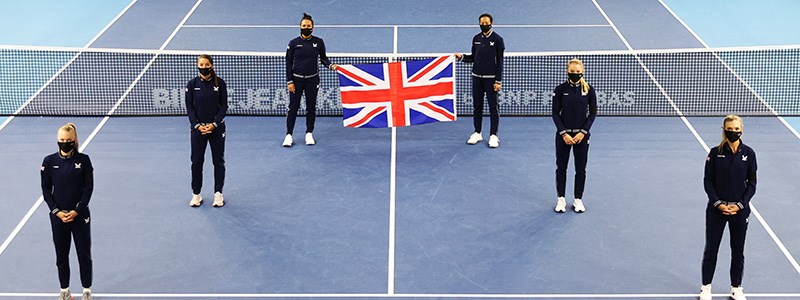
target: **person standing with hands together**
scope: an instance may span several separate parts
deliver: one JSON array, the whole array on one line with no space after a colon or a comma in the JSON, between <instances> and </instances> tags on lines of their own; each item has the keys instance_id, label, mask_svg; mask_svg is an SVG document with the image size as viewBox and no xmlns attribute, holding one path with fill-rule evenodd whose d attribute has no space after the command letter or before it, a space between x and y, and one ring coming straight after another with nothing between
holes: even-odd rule
<instances>
[{"instance_id":1,"label":"person standing with hands together","mask_svg":"<svg viewBox=\"0 0 800 300\"><path fill-rule=\"evenodd\" d=\"M473 37L471 50L471 54L454 53L454 57L460 61L467 62L473 62L472 73L473 117L474 132L468 139L467 144L474 145L483 140L482 131L483 107L485 94L489 105L490 117L490 134L488 143L490 148L499 148L498 128L499 124L499 114L498 93L501 88L503 73L503 59L505 47L503 38L492 29L493 21L492 15L488 13L479 15L479 24L481 31Z\"/></svg>"},{"instance_id":2,"label":"person standing with hands together","mask_svg":"<svg viewBox=\"0 0 800 300\"><path fill-rule=\"evenodd\" d=\"M306 104L306 128L305 141L306 145L314 145L316 142L313 136L316 114L316 104L320 81L318 66L318 60L324 67L336 71L337 65L330 62L326 54L325 42L320 38L312 35L314 27L313 17L304 13L300 23L300 36L291 40L287 46L286 59L286 73L287 87L290 94L286 121L287 131L282 146L290 148L293 144L293 131L302 96L305 94Z\"/></svg>"},{"instance_id":3,"label":"person standing with hands together","mask_svg":"<svg viewBox=\"0 0 800 300\"><path fill-rule=\"evenodd\" d=\"M211 148L215 179L213 208L224 206L223 189L226 169L224 157L226 128L225 118L228 107L227 83L215 73L213 59L210 55L202 54L197 58L197 67L200 74L188 82L185 90L187 112L191 128L191 169L192 177L191 184L193 195L190 201L190 207L197 207L201 205L203 200L200 194L203 182L202 177L206 146L210 143Z\"/></svg>"},{"instance_id":4,"label":"person standing with hands together","mask_svg":"<svg viewBox=\"0 0 800 300\"><path fill-rule=\"evenodd\" d=\"M712 299L711 286L716 266L717 256L726 223L730 232L731 262L730 270L731 286L731 298L735 300L746 300L742 286L744 263L744 248L750 213L751 209L749 204L756 191L756 177L757 167L756 154L754 150L742 142L743 123L741 117L734 115L728 115L723 122L723 134L721 143L710 150L705 163L704 188L708 198L706 209L705 245L702 263L702 282L700 300L708 300Z\"/></svg>"},{"instance_id":5,"label":"person standing with hands together","mask_svg":"<svg viewBox=\"0 0 800 300\"><path fill-rule=\"evenodd\" d=\"M590 136L590 131L597 114L597 100L594 88L588 84L584 76L584 67L583 62L577 59L571 59L567 65L567 80L555 88L552 103L552 115L557 131L555 142L557 167L556 171L557 201L555 211L561 213L566 212L566 200L565 195L567 171L567 166L569 161L570 149L572 149L575 160L575 177L573 210L578 213L585 212L585 207L583 201Z\"/></svg>"},{"instance_id":6,"label":"person standing with hands together","mask_svg":"<svg viewBox=\"0 0 800 300\"><path fill-rule=\"evenodd\" d=\"M71 244L71 239L74 240L80 268L80 276L83 289L82 300L92 300L92 294L91 289L93 277L93 270L91 249L90 211L88 206L93 192L93 167L89 156L78 152L79 146L75 124L69 123L59 128L57 135L58 151L45 157L41 167L41 186L44 200L47 204L50 211L50 220L56 255L56 261L61 289L58 300L69 300L73 299L69 289L70 277L69 255Z\"/></svg>"}]
</instances>

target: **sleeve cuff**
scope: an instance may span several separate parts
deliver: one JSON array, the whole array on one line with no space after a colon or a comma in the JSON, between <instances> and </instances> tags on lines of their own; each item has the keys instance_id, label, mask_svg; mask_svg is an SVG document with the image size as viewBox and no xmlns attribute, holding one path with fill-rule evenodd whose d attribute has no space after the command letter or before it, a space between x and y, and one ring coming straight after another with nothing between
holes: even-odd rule
<instances>
[{"instance_id":1,"label":"sleeve cuff","mask_svg":"<svg viewBox=\"0 0 800 300\"><path fill-rule=\"evenodd\" d=\"M579 131L585 135L588 134L588 131L584 129L582 129Z\"/></svg>"},{"instance_id":2,"label":"sleeve cuff","mask_svg":"<svg viewBox=\"0 0 800 300\"><path fill-rule=\"evenodd\" d=\"M199 124L195 124L194 129L197 129L202 125L198 123Z\"/></svg>"},{"instance_id":3,"label":"sleeve cuff","mask_svg":"<svg viewBox=\"0 0 800 300\"><path fill-rule=\"evenodd\" d=\"M501 81L497 80L499 81L495 81L496 84L502 84Z\"/></svg>"},{"instance_id":4,"label":"sleeve cuff","mask_svg":"<svg viewBox=\"0 0 800 300\"><path fill-rule=\"evenodd\" d=\"M216 129L217 128L219 127L217 122L213 122L215 123L212 123Z\"/></svg>"},{"instance_id":5,"label":"sleeve cuff","mask_svg":"<svg viewBox=\"0 0 800 300\"><path fill-rule=\"evenodd\" d=\"M720 200L717 200L717 201L713 203L714 208L715 207L717 207L725 202L722 201Z\"/></svg>"},{"instance_id":6,"label":"sleeve cuff","mask_svg":"<svg viewBox=\"0 0 800 300\"><path fill-rule=\"evenodd\" d=\"M289 84L293 84L293 80L289 80L288 82L287 80L287 86Z\"/></svg>"},{"instance_id":7,"label":"sleeve cuff","mask_svg":"<svg viewBox=\"0 0 800 300\"><path fill-rule=\"evenodd\" d=\"M744 205L740 202L736 202L736 204L739 208L740 210L744 210Z\"/></svg>"},{"instance_id":8,"label":"sleeve cuff","mask_svg":"<svg viewBox=\"0 0 800 300\"><path fill-rule=\"evenodd\" d=\"M53 209L51 212L51 214L56 215L57 213L57 212L61 211L57 208Z\"/></svg>"},{"instance_id":9,"label":"sleeve cuff","mask_svg":"<svg viewBox=\"0 0 800 300\"><path fill-rule=\"evenodd\" d=\"M559 131L558 134L562 136L565 134L566 134L566 130L561 130L563 131Z\"/></svg>"}]
</instances>

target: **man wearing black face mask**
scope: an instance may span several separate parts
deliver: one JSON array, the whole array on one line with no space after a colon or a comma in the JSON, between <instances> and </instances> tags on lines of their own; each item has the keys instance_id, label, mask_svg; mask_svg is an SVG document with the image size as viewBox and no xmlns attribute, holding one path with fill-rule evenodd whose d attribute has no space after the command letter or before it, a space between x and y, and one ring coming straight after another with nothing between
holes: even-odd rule
<instances>
[{"instance_id":1,"label":"man wearing black face mask","mask_svg":"<svg viewBox=\"0 0 800 300\"><path fill-rule=\"evenodd\" d=\"M44 200L47 204L50 211L50 220L56 254L56 262L61 289L59 299L71 299L71 294L69 290L70 278L69 256L71 239L74 239L77 254L80 267L81 282L84 288L83 299L91 300L92 270L90 223L90 212L88 207L93 191L93 167L89 156L78 152L78 144L76 128L72 123L61 126L58 132L58 151L44 158L41 168L41 186Z\"/></svg>"},{"instance_id":2,"label":"man wearing black face mask","mask_svg":"<svg viewBox=\"0 0 800 300\"><path fill-rule=\"evenodd\" d=\"M730 269L731 283L731 299L746 299L741 286L744 264L744 246L750 211L750 201L755 194L757 181L756 174L757 168L756 155L753 149L743 143L740 138L742 133L743 127L742 119L735 115L728 115L723 122L723 138L721 143L710 150L705 163L704 187L707 195L705 245L702 263L702 282L700 300L711 299L711 283L715 272L718 251L724 230L727 222L730 229L731 263Z\"/></svg>"},{"instance_id":3,"label":"man wearing black face mask","mask_svg":"<svg viewBox=\"0 0 800 300\"><path fill-rule=\"evenodd\" d=\"M473 145L483 140L482 131L482 124L484 97L485 93L489 105L491 126L490 128L489 147L494 148L499 147L499 139L497 135L499 123L498 93L501 87L503 68L503 55L505 47L503 38L492 30L493 18L490 14L486 13L479 16L479 24L482 31L473 37L472 43L471 54L454 53L455 57L461 61L474 63L472 69L473 121L475 130L466 143Z\"/></svg>"},{"instance_id":4,"label":"man wearing black face mask","mask_svg":"<svg viewBox=\"0 0 800 300\"><path fill-rule=\"evenodd\" d=\"M300 100L304 93L306 97L306 127L305 144L314 146L315 142L312 133L314 128L316 113L316 101L320 83L319 72L317 65L319 60L323 66L332 70L336 70L336 65L331 63L326 55L326 50L324 42L321 38L312 35L314 23L310 15L304 13L300 26L300 36L291 40L287 46L286 59L286 72L287 88L290 93L290 101L286 118L287 132L283 143L283 147L291 147L293 143L293 131L297 114L300 107Z\"/></svg>"}]
</instances>

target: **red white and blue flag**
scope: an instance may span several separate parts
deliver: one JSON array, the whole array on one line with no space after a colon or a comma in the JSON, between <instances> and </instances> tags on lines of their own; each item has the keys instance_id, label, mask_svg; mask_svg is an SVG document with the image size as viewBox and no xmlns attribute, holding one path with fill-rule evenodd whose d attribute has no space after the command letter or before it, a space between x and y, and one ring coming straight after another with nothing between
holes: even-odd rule
<instances>
[{"instance_id":1,"label":"red white and blue flag","mask_svg":"<svg viewBox=\"0 0 800 300\"><path fill-rule=\"evenodd\" d=\"M436 122L454 121L456 118L454 60L452 56L441 57L422 60L373 64L339 65L337 69L339 79L343 111L344 127L369 127L374 128L408 126Z\"/></svg>"}]
</instances>

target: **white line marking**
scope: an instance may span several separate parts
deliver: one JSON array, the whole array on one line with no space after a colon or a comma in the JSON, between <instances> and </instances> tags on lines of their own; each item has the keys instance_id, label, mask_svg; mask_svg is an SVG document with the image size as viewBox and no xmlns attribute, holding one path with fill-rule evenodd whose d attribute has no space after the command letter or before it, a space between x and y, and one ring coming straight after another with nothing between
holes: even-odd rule
<instances>
[{"instance_id":1,"label":"white line marking","mask_svg":"<svg viewBox=\"0 0 800 300\"><path fill-rule=\"evenodd\" d=\"M133 0L88 42L81 48L73 48L68 51L76 51L77 53L63 66L42 86L33 94L10 116L0 125L0 131L8 125L15 117L18 114L35 98L65 70L93 43L125 13L131 7L139 0ZM10 49L29 50L30 47L21 46L16 48L8 47L4 47L4 49ZM59 49L55 47L45 47L48 48ZM57 52L61 50L53 50ZM42 49L48 51L50 50Z\"/></svg>"},{"instance_id":2,"label":"white line marking","mask_svg":"<svg viewBox=\"0 0 800 300\"><path fill-rule=\"evenodd\" d=\"M448 25L432 24L402 24L392 25L370 24L352 24L348 25L316 25L315 28L390 28L394 27L411 28L477 28L477 25L457 24ZM609 27L609 25L597 24L510 24L508 25L493 25L494 28L598 28ZM191 25L184 25L183 28L297 28L299 25L279 25L257 24L247 25L249 24L224 24L216 25L210 24L206 25L200 24L195 24Z\"/></svg>"},{"instance_id":3,"label":"white line marking","mask_svg":"<svg viewBox=\"0 0 800 300\"><path fill-rule=\"evenodd\" d=\"M397 144L397 128L392 126L391 133L390 183L390 201L389 224L389 240L387 277L387 293L390 295L394 294L395 290L395 258L396 236L396 178ZM394 26L394 42L393 46L395 56L396 55L398 46L397 37L398 27ZM390 62L397 61L396 56L389 59Z\"/></svg>"},{"instance_id":4,"label":"white line marking","mask_svg":"<svg viewBox=\"0 0 800 300\"><path fill-rule=\"evenodd\" d=\"M800 135L783 117L778 115L777 111L769 104L745 81L715 52L712 52L716 59L724 65L726 69L732 73L758 100L768 108L771 113L775 115L780 122L795 136L800 140ZM756 208L754 204L750 203L751 210L783 254L798 273L800 274L800 265L788 250ZM691 33L706 49L710 49L709 45L676 14L663 0L659 0L663 7Z\"/></svg>"},{"instance_id":5,"label":"white line marking","mask_svg":"<svg viewBox=\"0 0 800 300\"><path fill-rule=\"evenodd\" d=\"M97 293L93 296L108 298L502 298L506 299L523 298L610 298L614 299L625 298L697 298L699 294L684 293L644 294L550 294L370 294L364 293L336 294L317 294L309 293L287 294L255 294L235 293L221 294L209 293L205 294L197 293L135 293ZM800 293L747 293L747 297L758 298L773 298L777 297L800 298ZM56 297L58 293L0 293L0 297ZM726 297L730 294L713 294L714 297Z\"/></svg>"},{"instance_id":6,"label":"white line marking","mask_svg":"<svg viewBox=\"0 0 800 300\"><path fill-rule=\"evenodd\" d=\"M79 151L83 152L85 148L89 145L103 127L108 121L110 117L119 106L123 100L130 92L143 76L158 56L158 54L156 54L138 75L119 99L88 137L81 145ZM4 252L13 240L28 221L43 201L43 197L41 195L12 232L0 246L0 256ZM198 0L195 5L187 14L175 30L164 43L161 47L162 51L175 35L182 25L200 4L203 0Z\"/></svg>"},{"instance_id":7,"label":"white line marking","mask_svg":"<svg viewBox=\"0 0 800 300\"><path fill-rule=\"evenodd\" d=\"M86 44L84 48L88 48L100 37L128 11L138 0L133 0L117 15L97 34Z\"/></svg>"}]
</instances>

